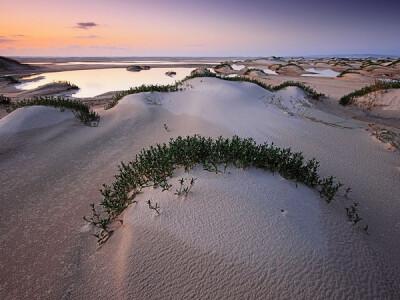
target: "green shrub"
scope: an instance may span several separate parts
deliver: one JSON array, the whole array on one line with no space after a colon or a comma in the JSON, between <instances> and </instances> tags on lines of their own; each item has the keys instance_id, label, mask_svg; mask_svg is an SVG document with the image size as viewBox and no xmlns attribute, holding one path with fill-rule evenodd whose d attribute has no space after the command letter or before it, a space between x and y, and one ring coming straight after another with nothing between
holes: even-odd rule
<instances>
[{"instance_id":1,"label":"green shrub","mask_svg":"<svg viewBox=\"0 0 400 300\"><path fill-rule=\"evenodd\" d=\"M72 111L79 120L84 124L88 126L97 126L100 120L100 116L87 105L77 100L70 100L61 98L45 97L36 97L34 98L20 101L12 103L7 109L7 112L10 113L15 110L22 107L33 106L48 106L58 108L62 110L68 109Z\"/></svg>"},{"instance_id":2,"label":"green shrub","mask_svg":"<svg viewBox=\"0 0 400 300\"><path fill-rule=\"evenodd\" d=\"M8 80L10 84L16 84L21 82L16 78L12 76L4 76L4 78Z\"/></svg>"},{"instance_id":3,"label":"green shrub","mask_svg":"<svg viewBox=\"0 0 400 300\"><path fill-rule=\"evenodd\" d=\"M222 63L220 64L216 66L215 65L215 69L219 69L225 67L229 67L227 68L232 69L231 65L227 63Z\"/></svg>"},{"instance_id":4,"label":"green shrub","mask_svg":"<svg viewBox=\"0 0 400 300\"><path fill-rule=\"evenodd\" d=\"M353 103L355 98L363 96L373 92L380 91L384 91L388 89L396 89L400 88L400 81L384 81L378 80L373 84L362 88L346 95L342 97L339 101L340 104L344 106L349 105Z\"/></svg>"},{"instance_id":5,"label":"green shrub","mask_svg":"<svg viewBox=\"0 0 400 300\"><path fill-rule=\"evenodd\" d=\"M71 90L75 89L79 89L80 88L76 85L68 81L56 81L56 83L58 83L68 85L68 89L72 89Z\"/></svg>"},{"instance_id":6,"label":"green shrub","mask_svg":"<svg viewBox=\"0 0 400 300\"><path fill-rule=\"evenodd\" d=\"M245 70L247 71L243 74L245 75L249 75L250 73L250 72L254 71L257 72L257 71L262 73L265 74L265 72L261 69L253 68L255 69L251 69Z\"/></svg>"},{"instance_id":7,"label":"green shrub","mask_svg":"<svg viewBox=\"0 0 400 300\"><path fill-rule=\"evenodd\" d=\"M138 87L131 88L128 90L117 92L114 96L113 100L108 103L104 108L109 109L115 106L118 102L121 99L125 96L130 94L134 94L146 92L173 92L178 91L178 83L173 84L175 85L142 85Z\"/></svg>"},{"instance_id":8,"label":"green shrub","mask_svg":"<svg viewBox=\"0 0 400 300\"><path fill-rule=\"evenodd\" d=\"M180 81L176 81L175 84L167 85L143 85L123 91L117 92L114 96L113 100L108 103L105 107L105 109L109 109L115 106L118 102L121 99L125 96L131 94L135 94L145 92L177 92L183 89L178 87L186 81L195 78L210 77L214 78L218 78L222 80L242 82L250 82L256 84L261 87L269 91L274 92L285 88L289 86L295 86L301 89L306 93L308 97L318 100L318 99L326 97L323 93L318 93L313 89L299 82L289 81L284 82L277 86L272 86L264 83L258 80L240 76L234 77L222 77L214 73L209 71L202 73L194 73L186 77Z\"/></svg>"},{"instance_id":9,"label":"green shrub","mask_svg":"<svg viewBox=\"0 0 400 300\"><path fill-rule=\"evenodd\" d=\"M394 67L398 64L400 64L400 59L398 59L394 61L387 66L388 67Z\"/></svg>"},{"instance_id":10,"label":"green shrub","mask_svg":"<svg viewBox=\"0 0 400 300\"><path fill-rule=\"evenodd\" d=\"M8 97L6 97L2 95L0 95L0 105L10 105L11 103L11 99Z\"/></svg>"},{"instance_id":11,"label":"green shrub","mask_svg":"<svg viewBox=\"0 0 400 300\"><path fill-rule=\"evenodd\" d=\"M349 73L358 74L356 71L357 70L351 69L347 69L349 70L345 70L340 73L337 77L342 77L346 74L351 74Z\"/></svg>"},{"instance_id":12,"label":"green shrub","mask_svg":"<svg viewBox=\"0 0 400 300\"><path fill-rule=\"evenodd\" d=\"M169 144L157 144L147 149L142 149L135 159L125 164L123 162L118 166L119 172L111 186L104 184L100 192L103 197L99 211L95 210L92 203L92 216L83 218L98 228L99 232L95 234L99 243L106 241L111 233L108 225L132 203L135 196L147 187L160 187L165 191L172 187L166 181L174 176L174 170L181 167L187 172L195 166L199 164L203 165L203 169L216 173L223 172L217 168L222 165L225 170L228 165L232 165L238 168L247 168L252 166L269 171L273 173L277 172L287 179L296 183L301 183L318 190L328 203L332 200L341 185L340 183L335 183L333 177L325 178L320 178L318 171L319 163L314 159L306 161L301 153L293 153L290 148L286 149L266 144L257 144L252 138L244 139L235 136L231 139L219 138L215 140L197 135L184 137L180 137L170 140ZM191 179L190 186L184 188L185 179L181 178L181 188L174 193L178 195L184 194L188 195L196 178Z\"/></svg>"}]
</instances>

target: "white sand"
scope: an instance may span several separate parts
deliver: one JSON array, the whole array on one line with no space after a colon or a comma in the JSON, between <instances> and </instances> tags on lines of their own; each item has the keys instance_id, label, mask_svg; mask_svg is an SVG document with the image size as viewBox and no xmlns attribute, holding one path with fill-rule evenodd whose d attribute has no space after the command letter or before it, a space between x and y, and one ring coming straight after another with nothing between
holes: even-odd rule
<instances>
[{"instance_id":1,"label":"white sand","mask_svg":"<svg viewBox=\"0 0 400 300\"><path fill-rule=\"evenodd\" d=\"M0 180L2 210L0 224L3 231L0 241L0 271L2 275L1 299L25 298L122 299L255 298L301 298L336 299L399 298L400 274L399 256L400 234L398 197L400 172L398 154L385 150L366 133L361 122L344 119L318 111L296 87L273 94L251 83L230 82L212 78L198 78L189 82L193 87L186 91L168 94L151 93L127 96L113 109L102 113L100 128L77 126L78 121L64 122L40 129L32 137L21 131L12 136L0 135ZM83 214L89 214L88 203L100 201L98 190L103 182L112 183L118 161L130 161L140 149L159 142L168 142L168 138L196 133L215 137L219 135L253 137L259 142L267 141L305 153L308 158L315 156L321 163L322 176L335 175L346 185L352 185L351 199L361 203L360 214L370 226L371 235L367 236L347 221L344 209L352 201L339 197L334 203L326 204L315 191L259 170L237 170L230 168L227 173L216 175L197 168L189 175L180 173L170 182L174 184L172 193L150 189L138 196L138 205L132 205L122 216L124 223L102 247L98 248L81 218ZM185 199L172 195L181 176L198 178L190 196ZM146 205L145 201L150 198L161 205L161 216L156 216ZM151 97L157 98L162 105L149 105L144 102ZM34 109L27 117L40 119L40 113ZM0 127L7 127L14 113ZM169 133L163 129L164 122L171 129ZM332 127L330 123L351 128Z\"/></svg>"},{"instance_id":2,"label":"white sand","mask_svg":"<svg viewBox=\"0 0 400 300\"><path fill-rule=\"evenodd\" d=\"M0 134L5 133L22 132L28 130L54 125L65 121L74 118L73 112L68 111L61 112L60 109L50 107L36 106L32 106L21 109L18 109L0 120Z\"/></svg>"}]
</instances>

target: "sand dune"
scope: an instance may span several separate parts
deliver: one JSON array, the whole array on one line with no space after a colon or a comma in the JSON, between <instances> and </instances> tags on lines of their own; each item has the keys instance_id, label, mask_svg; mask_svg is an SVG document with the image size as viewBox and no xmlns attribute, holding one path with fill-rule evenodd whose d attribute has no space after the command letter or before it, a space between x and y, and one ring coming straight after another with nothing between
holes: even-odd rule
<instances>
[{"instance_id":1,"label":"sand dune","mask_svg":"<svg viewBox=\"0 0 400 300\"><path fill-rule=\"evenodd\" d=\"M29 131L29 130L53 125L61 123L66 120L74 118L73 112L60 112L60 109L53 108L49 107L37 106L33 106L22 109L19 109L12 114L10 114L1 119L0 120L0 134L19 132Z\"/></svg>"},{"instance_id":2,"label":"sand dune","mask_svg":"<svg viewBox=\"0 0 400 300\"><path fill-rule=\"evenodd\" d=\"M390 110L397 111L400 116L400 89L390 89L386 91L379 91L371 93L365 96L356 98L354 105L367 109L376 108L380 108L384 110Z\"/></svg>"},{"instance_id":3,"label":"sand dune","mask_svg":"<svg viewBox=\"0 0 400 300\"><path fill-rule=\"evenodd\" d=\"M396 218L400 213L396 196L400 195L398 154L386 150L366 133L362 122L331 115L320 111L307 99L301 90L292 87L276 93L269 92L253 84L225 81L214 78L198 78L190 81L193 88L173 94L148 93L126 96L111 111L98 110L102 117L99 128L84 127L67 112L57 112L57 124L52 118L36 123L49 109L19 109L0 121L0 181L2 208L0 223L3 233L0 245L0 272L10 274L2 283L0 294L1 299L27 298L76 299L123 298L131 299L236 298L399 298L400 274L399 269L400 229ZM335 175L347 186L352 186L351 199L360 203L360 213L370 228L370 236L352 226L347 220L344 209L351 201L342 197L328 205L315 191L260 170L237 170L230 168L223 174L208 173L199 167L189 174L183 174L181 169L172 180L174 190L180 177L194 177L199 178L187 200L156 189L145 190L137 199L138 203L128 208L121 217L123 224L102 247L98 247L82 217L90 212L89 203L100 201L99 189L103 183L112 183L118 162L132 160L141 148L179 136L195 133L213 137L238 135L242 137L252 137L258 142L273 142L281 147L291 147L295 151L303 151L307 158L316 157L321 163L321 176ZM150 198L161 205L161 215L157 216L147 207L145 201ZM156 98L162 105L149 105L148 98ZM16 128L12 134L6 134L4 128ZM163 130L166 123L171 131Z\"/></svg>"}]
</instances>

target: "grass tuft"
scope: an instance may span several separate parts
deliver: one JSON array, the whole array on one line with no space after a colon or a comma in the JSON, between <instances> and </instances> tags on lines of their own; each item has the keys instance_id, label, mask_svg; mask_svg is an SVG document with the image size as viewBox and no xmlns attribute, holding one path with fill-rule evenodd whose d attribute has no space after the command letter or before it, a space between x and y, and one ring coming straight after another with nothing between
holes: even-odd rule
<instances>
[{"instance_id":1,"label":"grass tuft","mask_svg":"<svg viewBox=\"0 0 400 300\"><path fill-rule=\"evenodd\" d=\"M363 96L373 92L380 91L385 91L389 89L396 89L400 88L400 81L386 81L378 80L373 84L362 88L346 95L342 97L339 101L340 104L344 106L347 105L351 105L354 101L355 98Z\"/></svg>"},{"instance_id":2,"label":"grass tuft","mask_svg":"<svg viewBox=\"0 0 400 300\"><path fill-rule=\"evenodd\" d=\"M7 112L10 113L15 110L19 108L31 106L48 106L58 108L62 111L68 109L72 111L75 115L84 125L91 126L97 126L100 120L100 116L87 105L77 100L70 100L61 98L45 97L36 97L34 98L20 101L9 104L11 105L7 108Z\"/></svg>"},{"instance_id":3,"label":"grass tuft","mask_svg":"<svg viewBox=\"0 0 400 300\"><path fill-rule=\"evenodd\" d=\"M10 98L3 95L0 95L0 105L3 105L7 106L11 104L11 100Z\"/></svg>"},{"instance_id":4,"label":"grass tuft","mask_svg":"<svg viewBox=\"0 0 400 300\"><path fill-rule=\"evenodd\" d=\"M68 89L75 90L73 89L78 89L80 88L76 85L68 81L56 81L56 83L58 83L68 85Z\"/></svg>"},{"instance_id":5,"label":"grass tuft","mask_svg":"<svg viewBox=\"0 0 400 300\"><path fill-rule=\"evenodd\" d=\"M274 92L285 88L289 86L295 86L303 90L307 95L309 97L316 100L326 97L323 93L319 93L310 87L307 86L300 82L288 81L276 86L272 86L264 83L258 80L240 76L234 77L223 77L209 71L202 73L194 73L186 77L180 81L176 81L175 84L167 85L143 85L123 91L117 92L114 97L105 107L106 110L114 107L123 97L127 95L140 93L145 92L175 92L183 90L180 86L186 81L192 79L200 77L207 77L218 78L222 80L242 82L250 82L256 84L261 87L269 91Z\"/></svg>"},{"instance_id":6,"label":"grass tuft","mask_svg":"<svg viewBox=\"0 0 400 300\"><path fill-rule=\"evenodd\" d=\"M299 183L317 189L326 202L331 202L342 184L334 182L334 177L321 178L318 172L319 164L315 159L305 160L303 154L292 152L290 148L285 149L277 147L272 144L257 144L252 138L244 139L235 136L231 139L219 137L218 139L206 138L199 135L180 137L170 140L169 144L157 144L147 149L142 149L135 159L127 163L122 163L118 166L119 172L111 186L104 184L100 192L103 197L98 210L94 209L95 205L91 203L92 211L92 216L83 218L99 229L95 235L101 244L109 237L109 226L134 200L135 195L141 192L144 188L153 186L154 188L161 187L164 191L170 189L171 185L167 183L167 179L173 177L175 169L183 167L187 173L195 166L199 164L207 171L219 173L223 173L228 165L244 169L252 166L261 169L267 170L273 173L277 172L286 179ZM196 179L192 178L186 187L185 184L186 178L179 179L180 187L175 191L175 195L183 195L187 198ZM216 169L220 165L224 166L224 171ZM150 208L159 206L148 203Z\"/></svg>"}]
</instances>

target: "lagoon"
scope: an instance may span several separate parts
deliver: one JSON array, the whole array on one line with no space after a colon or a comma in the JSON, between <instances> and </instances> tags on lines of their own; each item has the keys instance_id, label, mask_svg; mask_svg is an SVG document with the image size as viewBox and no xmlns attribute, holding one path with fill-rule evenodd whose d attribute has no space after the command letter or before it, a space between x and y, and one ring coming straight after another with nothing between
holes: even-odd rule
<instances>
[{"instance_id":1,"label":"lagoon","mask_svg":"<svg viewBox=\"0 0 400 300\"><path fill-rule=\"evenodd\" d=\"M67 81L80 87L72 96L81 98L88 97L93 97L111 91L125 90L131 87L136 87L144 84L148 85L153 84L165 85L166 84L173 84L177 81L182 79L189 75L194 68L155 68L148 70L143 70L139 72L130 72L123 68L110 68L106 69L84 70L44 73L24 78L28 81L20 83L17 87L24 90L33 89L42 85L58 81ZM166 75L166 71L173 71L177 74L172 77Z\"/></svg>"}]
</instances>

